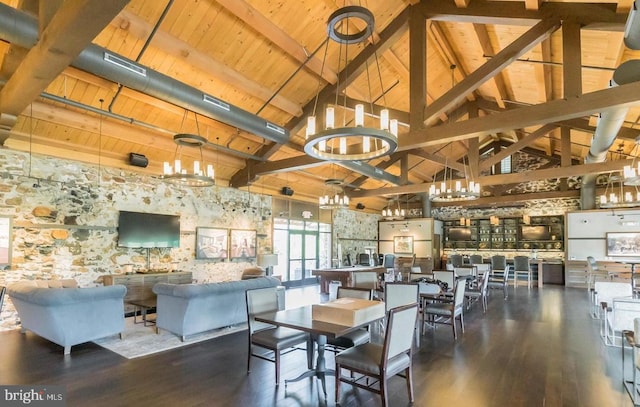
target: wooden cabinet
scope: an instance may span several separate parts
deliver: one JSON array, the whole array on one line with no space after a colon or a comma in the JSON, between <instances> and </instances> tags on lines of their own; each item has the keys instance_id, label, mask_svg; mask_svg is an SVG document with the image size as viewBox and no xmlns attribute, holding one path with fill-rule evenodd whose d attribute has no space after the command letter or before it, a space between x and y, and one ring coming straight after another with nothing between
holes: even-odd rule
<instances>
[{"instance_id":1,"label":"wooden cabinet","mask_svg":"<svg viewBox=\"0 0 640 407\"><path fill-rule=\"evenodd\" d=\"M106 275L102 276L103 285L123 285L127 287L127 292L124 298L125 306L125 312L133 312L134 308L128 304L131 301L151 299L156 297L152 290L155 284L160 282L176 284L188 284L192 282L192 272L173 272L171 273L143 274L117 275Z\"/></svg>"},{"instance_id":2,"label":"wooden cabinet","mask_svg":"<svg viewBox=\"0 0 640 407\"><path fill-rule=\"evenodd\" d=\"M468 225L461 225L459 220L443 221L445 249L494 250L525 250L564 251L564 216L531 216L528 224L524 224L522 217L500 218L497 224L491 224L490 219L472 219Z\"/></svg>"}]
</instances>

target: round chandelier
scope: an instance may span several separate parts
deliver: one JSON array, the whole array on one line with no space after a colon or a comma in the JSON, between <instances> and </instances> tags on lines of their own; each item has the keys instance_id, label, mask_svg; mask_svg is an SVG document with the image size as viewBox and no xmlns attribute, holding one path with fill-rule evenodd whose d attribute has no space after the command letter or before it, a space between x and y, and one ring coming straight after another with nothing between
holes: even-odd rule
<instances>
[{"instance_id":1,"label":"round chandelier","mask_svg":"<svg viewBox=\"0 0 640 407\"><path fill-rule=\"evenodd\" d=\"M379 127L373 127L365 124L365 109L363 103L355 104L353 118L346 116L352 109L347 106L347 91L343 89L343 104L339 105L341 86L336 86L335 105L326 106L324 121L324 130L316 132L316 109L320 92L316 96L313 114L307 118L306 139L304 147L305 153L317 159L333 161L357 161L374 159L395 152L398 146L398 121L389 117L389 109L383 108L379 114ZM369 9L359 6L346 6L337 10L330 16L327 26L328 37L340 45L340 56L344 55L344 60L348 60L347 45L363 43L370 40L373 45L374 17ZM374 52L377 71L384 100L385 96L377 56ZM356 26L351 19L360 20L365 26L361 31L353 32ZM342 109L341 125L336 125L336 106ZM369 93L371 93L371 87L368 62L367 64L367 78ZM329 44L327 40L323 63L324 67ZM371 101L371 109L368 115L373 116L373 104ZM338 62L339 71L341 66L341 58ZM369 100L375 99L369 94Z\"/></svg>"},{"instance_id":2,"label":"round chandelier","mask_svg":"<svg viewBox=\"0 0 640 407\"><path fill-rule=\"evenodd\" d=\"M435 182L431 185L428 191L430 200L434 202L449 202L466 201L478 199L480 195L480 184L470 180L467 174L467 166L463 158L462 163L464 167L464 179L453 179L453 168L447 166L446 161L443 173L443 179L440 183ZM449 148L452 148L451 143Z\"/></svg>"},{"instance_id":3,"label":"round chandelier","mask_svg":"<svg viewBox=\"0 0 640 407\"><path fill-rule=\"evenodd\" d=\"M174 135L173 139L177 146L173 166L168 162L164 162L162 179L170 183L183 186L198 187L211 186L215 184L215 177L214 169L212 164L204 164L202 146L208 142L204 137L193 134L181 133ZM188 147L199 148L200 152L200 161L197 160L193 161L193 172L189 172L182 166L181 153L182 147Z\"/></svg>"},{"instance_id":4,"label":"round chandelier","mask_svg":"<svg viewBox=\"0 0 640 407\"><path fill-rule=\"evenodd\" d=\"M640 191L636 185L637 184L629 184L635 186L635 191L625 191L626 178L624 174L622 175L609 175L605 191L599 198L599 207L605 209L636 207L640 206Z\"/></svg>"},{"instance_id":5,"label":"round chandelier","mask_svg":"<svg viewBox=\"0 0 640 407\"><path fill-rule=\"evenodd\" d=\"M322 209L332 210L337 209L349 209L349 197L342 191L340 191L330 195L328 194L319 197L319 208ZM329 179L325 181L325 184L331 187L342 185L342 181L337 179Z\"/></svg>"},{"instance_id":6,"label":"round chandelier","mask_svg":"<svg viewBox=\"0 0 640 407\"><path fill-rule=\"evenodd\" d=\"M400 199L396 200L397 204L397 208L392 208L393 200L389 200L387 205L381 212L383 219L388 220L400 220L404 219L406 214L405 210L400 208Z\"/></svg>"}]
</instances>

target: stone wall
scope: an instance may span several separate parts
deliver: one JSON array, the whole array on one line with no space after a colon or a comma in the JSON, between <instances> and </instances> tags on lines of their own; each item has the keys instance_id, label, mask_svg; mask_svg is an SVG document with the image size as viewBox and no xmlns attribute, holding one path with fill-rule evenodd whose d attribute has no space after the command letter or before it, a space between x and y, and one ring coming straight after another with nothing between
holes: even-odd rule
<instances>
[{"instance_id":1,"label":"stone wall","mask_svg":"<svg viewBox=\"0 0 640 407\"><path fill-rule=\"evenodd\" d=\"M83 287L99 285L101 275L121 272L123 264L133 264L135 268L146 268L147 249L130 249L117 247L117 224L119 210L179 215L181 219L180 248L150 250L150 268L174 268L192 272L197 282L220 281L238 279L243 269L255 263L255 259L217 261L195 260L196 227L205 226L229 229L256 229L258 234L258 253L271 251L271 216L262 216L265 208L271 208L271 197L223 187L183 188L168 184L154 176L85 164L34 154L30 163L29 154L0 148L0 215L13 217L12 264L0 273L0 286L24 279L53 279L74 278ZM12 324L6 314L11 312L11 302L6 300L1 324Z\"/></svg>"},{"instance_id":2,"label":"stone wall","mask_svg":"<svg viewBox=\"0 0 640 407\"><path fill-rule=\"evenodd\" d=\"M380 215L342 209L334 211L333 218L332 254L338 253L337 246L341 245L343 260L349 253L353 262L357 261L356 256L360 253L365 253L365 247L373 247L377 248L378 242L378 222L381 218Z\"/></svg>"}]
</instances>

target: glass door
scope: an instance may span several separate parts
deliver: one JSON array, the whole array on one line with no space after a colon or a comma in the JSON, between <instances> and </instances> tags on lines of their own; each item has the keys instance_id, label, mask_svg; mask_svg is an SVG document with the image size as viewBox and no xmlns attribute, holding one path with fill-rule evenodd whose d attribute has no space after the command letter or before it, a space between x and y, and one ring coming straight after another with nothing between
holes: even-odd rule
<instances>
[{"instance_id":1,"label":"glass door","mask_svg":"<svg viewBox=\"0 0 640 407\"><path fill-rule=\"evenodd\" d=\"M318 239L317 232L310 232L302 230L289 230L289 275L287 281L283 283L286 286L295 286L316 283L316 277L312 276L311 271L317 267Z\"/></svg>"}]
</instances>

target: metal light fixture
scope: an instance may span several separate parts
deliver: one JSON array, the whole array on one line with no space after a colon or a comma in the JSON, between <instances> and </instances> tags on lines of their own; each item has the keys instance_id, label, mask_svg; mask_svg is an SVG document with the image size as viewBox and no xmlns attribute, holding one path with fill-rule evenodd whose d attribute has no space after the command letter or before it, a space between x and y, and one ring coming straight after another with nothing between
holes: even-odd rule
<instances>
[{"instance_id":1,"label":"metal light fixture","mask_svg":"<svg viewBox=\"0 0 640 407\"><path fill-rule=\"evenodd\" d=\"M397 148L398 121L390 118L388 109L384 108L380 112L380 119L378 128L365 125L365 113L364 104L356 104L353 119L347 118L347 114L352 110L347 107L346 85L336 85L335 104L326 107L324 119L324 130L316 132L316 108L320 92L316 94L314 109L312 115L307 118L306 139L304 149L307 154L317 159L335 161L352 161L369 160L393 153ZM348 61L348 45L359 44L371 39L374 31L374 16L367 8L359 6L346 6L337 10L330 16L327 26L328 37L339 44L339 53L338 70L340 70L342 59ZM385 97L377 55L374 52L375 62L383 101ZM367 78L371 111L368 115L373 115L373 98L371 94L371 82L369 76L369 67L367 62ZM363 30L356 31L354 20L359 20L366 25ZM327 40L323 61L325 66L327 52L330 41ZM341 113L341 125L336 125L337 115ZM339 105L340 98L339 91L343 91L343 103Z\"/></svg>"},{"instance_id":2,"label":"metal light fixture","mask_svg":"<svg viewBox=\"0 0 640 407\"><path fill-rule=\"evenodd\" d=\"M174 135L173 139L176 145L173 166L168 162L164 162L164 170L161 178L168 182L178 185L194 187L200 187L211 186L215 184L215 176L213 164L205 164L203 154L202 147L207 144L207 139L200 135L197 114L194 112L198 134L182 133ZM198 148L200 153L200 160L193 161L193 172L189 172L182 164L181 155L183 147ZM186 110L183 119L183 124L187 114Z\"/></svg>"},{"instance_id":3,"label":"metal light fixture","mask_svg":"<svg viewBox=\"0 0 640 407\"><path fill-rule=\"evenodd\" d=\"M406 214L405 210L400 208L400 201L399 197L396 201L398 206L394 209L392 206L393 200L389 200L387 206L382 211L382 217L386 220L403 220Z\"/></svg>"},{"instance_id":4,"label":"metal light fixture","mask_svg":"<svg viewBox=\"0 0 640 407\"><path fill-rule=\"evenodd\" d=\"M635 140L635 145L631 153L633 157L632 164L630 165L626 165L623 169L624 185L633 186L640 186L640 160L638 160L638 154L640 154L639 148L640 142L640 135Z\"/></svg>"},{"instance_id":5,"label":"metal light fixture","mask_svg":"<svg viewBox=\"0 0 640 407\"><path fill-rule=\"evenodd\" d=\"M340 190L340 191L322 196L319 197L319 208L322 209L332 210L335 209L349 209L349 198L344 192ZM342 185L343 181L336 179L329 179L324 182L332 190L337 186Z\"/></svg>"},{"instance_id":6,"label":"metal light fixture","mask_svg":"<svg viewBox=\"0 0 640 407\"><path fill-rule=\"evenodd\" d=\"M496 216L490 216L490 225L497 226L499 226L500 222L500 219Z\"/></svg>"},{"instance_id":7,"label":"metal light fixture","mask_svg":"<svg viewBox=\"0 0 640 407\"><path fill-rule=\"evenodd\" d=\"M608 176L607 184L604 193L599 198L599 207L607 209L612 208L640 207L640 191L638 186L633 186L634 191L625 190L624 186L625 182L625 178L624 175L612 174Z\"/></svg>"}]
</instances>

